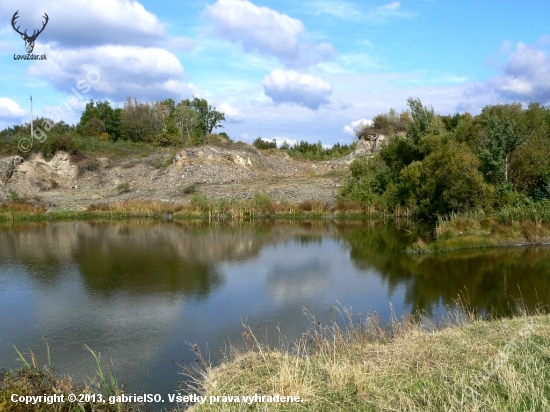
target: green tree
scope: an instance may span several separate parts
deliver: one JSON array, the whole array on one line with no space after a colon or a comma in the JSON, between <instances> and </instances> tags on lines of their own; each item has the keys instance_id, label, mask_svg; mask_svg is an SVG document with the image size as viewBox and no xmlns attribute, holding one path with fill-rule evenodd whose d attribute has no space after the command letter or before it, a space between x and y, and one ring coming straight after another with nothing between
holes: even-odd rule
<instances>
[{"instance_id":1,"label":"green tree","mask_svg":"<svg viewBox=\"0 0 550 412\"><path fill-rule=\"evenodd\" d=\"M505 105L500 106L484 108L481 115L481 122L483 130L480 135L477 147L477 153L482 162L482 169L487 179L493 183L508 183L510 164L510 158L513 152L526 142L530 134L526 123L522 118L522 112L521 105Z\"/></svg>"},{"instance_id":2,"label":"green tree","mask_svg":"<svg viewBox=\"0 0 550 412\"><path fill-rule=\"evenodd\" d=\"M410 110L412 121L406 126L407 137L413 141L413 143L417 144L421 137L430 134L440 134L443 128L443 124L439 116L434 113L433 107L429 107L423 106L419 98L414 99L411 97L406 100Z\"/></svg>"},{"instance_id":3,"label":"green tree","mask_svg":"<svg viewBox=\"0 0 550 412\"><path fill-rule=\"evenodd\" d=\"M76 128L77 132L82 135L98 135L105 132L109 134L109 138L114 141L118 140L121 136L122 110L120 109L113 109L108 101L102 101L94 102L92 99L86 106L82 114L79 122Z\"/></svg>"},{"instance_id":4,"label":"green tree","mask_svg":"<svg viewBox=\"0 0 550 412\"><path fill-rule=\"evenodd\" d=\"M130 140L136 142L147 142L151 143L156 135L161 131L162 125L158 113L152 105L134 100L128 97L124 105L122 116L122 135L125 140Z\"/></svg>"},{"instance_id":5,"label":"green tree","mask_svg":"<svg viewBox=\"0 0 550 412\"><path fill-rule=\"evenodd\" d=\"M202 123L198 113L191 107L191 102L187 99L182 101L175 107L174 116L175 123L179 131L180 141L183 142L192 143L200 140L200 136L202 136L203 130L200 125Z\"/></svg>"},{"instance_id":6,"label":"green tree","mask_svg":"<svg viewBox=\"0 0 550 412\"><path fill-rule=\"evenodd\" d=\"M200 143L204 143L208 135L212 133L213 130L219 127L224 127L220 123L226 119L224 113L218 111L213 107L208 104L207 100L194 97L189 106L197 113L199 119L198 126L202 133L200 137L201 141Z\"/></svg>"}]
</instances>

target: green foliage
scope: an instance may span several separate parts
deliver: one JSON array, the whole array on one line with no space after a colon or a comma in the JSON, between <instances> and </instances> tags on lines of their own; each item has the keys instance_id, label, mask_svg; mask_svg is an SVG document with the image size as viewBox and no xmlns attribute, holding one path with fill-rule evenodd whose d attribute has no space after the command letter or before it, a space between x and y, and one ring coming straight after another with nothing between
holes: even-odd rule
<instances>
[{"instance_id":1,"label":"green foliage","mask_svg":"<svg viewBox=\"0 0 550 412\"><path fill-rule=\"evenodd\" d=\"M478 140L476 147L478 156L482 163L481 169L489 182L493 183L508 182L510 159L511 154L526 141L530 134L526 122L522 120L523 115L521 105L506 105L504 106L495 106L484 108L481 115L481 122L483 127L483 131Z\"/></svg>"},{"instance_id":2,"label":"green foliage","mask_svg":"<svg viewBox=\"0 0 550 412\"><path fill-rule=\"evenodd\" d=\"M372 128L386 134L391 134L404 131L409 124L410 124L412 120L409 112L405 111L398 115L396 110L392 107L389 112L384 114L379 114L373 118L373 124Z\"/></svg>"},{"instance_id":3,"label":"green foliage","mask_svg":"<svg viewBox=\"0 0 550 412\"><path fill-rule=\"evenodd\" d=\"M99 136L103 133L107 133L110 139L114 141L118 140L121 137L122 109L113 109L108 101L98 102L91 100L86 106L76 127L76 131L80 134L86 136Z\"/></svg>"},{"instance_id":4,"label":"green foliage","mask_svg":"<svg viewBox=\"0 0 550 412\"><path fill-rule=\"evenodd\" d=\"M423 160L421 168L422 176L414 181L412 186L421 215L432 216L454 212L461 212L486 207L491 198L492 188L484 182L483 176L478 170L479 160L466 144L451 141L437 148ZM405 184L408 182L402 176Z\"/></svg>"},{"instance_id":5,"label":"green foliage","mask_svg":"<svg viewBox=\"0 0 550 412\"><path fill-rule=\"evenodd\" d=\"M370 157L363 157L355 160L351 163L350 168L352 175L345 184L341 192L341 196L346 199L369 204L374 204L376 200L385 192L392 180L391 175L391 171L380 156Z\"/></svg>"},{"instance_id":6,"label":"green foliage","mask_svg":"<svg viewBox=\"0 0 550 412\"><path fill-rule=\"evenodd\" d=\"M328 160L345 156L354 151L357 143L355 142L349 145L341 145L338 143L334 144L331 148L324 148L321 142L314 144L309 143L305 141L301 141L298 143L291 146L285 142L280 149L286 151L291 156L295 158L313 160Z\"/></svg>"},{"instance_id":7,"label":"green foliage","mask_svg":"<svg viewBox=\"0 0 550 412\"><path fill-rule=\"evenodd\" d=\"M412 97L406 100L410 110L412 121L407 125L406 130L408 138L412 140L416 144L420 139L422 137L429 134L440 134L443 128L443 123L439 116L435 115L433 107L427 107L422 105L420 99L413 99Z\"/></svg>"},{"instance_id":8,"label":"green foliage","mask_svg":"<svg viewBox=\"0 0 550 412\"><path fill-rule=\"evenodd\" d=\"M467 113L444 116L436 115L431 107L423 106L419 99L408 98L411 120L406 127L406 136L396 135L389 138L386 145L373 158L356 160L351 166L352 175L341 191L342 198L371 204L392 211L405 207L419 215L431 218L441 215L458 212L503 210L507 208L520 208L531 202L542 202L550 199L550 158L547 151L550 146L550 108L534 103L524 109L521 104L486 106L480 115L474 117ZM398 120L394 110L387 114L375 117L375 127L390 127Z\"/></svg>"},{"instance_id":9,"label":"green foliage","mask_svg":"<svg viewBox=\"0 0 550 412\"><path fill-rule=\"evenodd\" d=\"M132 191L130 184L127 182L123 182L125 183L121 183L117 186L117 190L119 194L123 194L131 192L131 189Z\"/></svg>"},{"instance_id":10,"label":"green foliage","mask_svg":"<svg viewBox=\"0 0 550 412\"><path fill-rule=\"evenodd\" d=\"M272 142L270 142L265 140L260 137L259 137L253 141L252 145L257 148L261 150L264 150L277 148L277 144L274 138Z\"/></svg>"}]
</instances>

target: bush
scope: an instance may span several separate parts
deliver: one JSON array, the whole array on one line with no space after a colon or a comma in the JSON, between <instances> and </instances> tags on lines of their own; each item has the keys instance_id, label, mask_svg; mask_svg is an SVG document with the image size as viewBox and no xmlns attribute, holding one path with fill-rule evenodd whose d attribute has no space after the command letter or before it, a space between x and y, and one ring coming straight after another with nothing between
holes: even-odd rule
<instances>
[{"instance_id":1,"label":"bush","mask_svg":"<svg viewBox=\"0 0 550 412\"><path fill-rule=\"evenodd\" d=\"M262 139L262 138L259 137L252 142L253 146L261 150L265 150L270 149L277 148L277 145L275 139L271 142Z\"/></svg>"}]
</instances>

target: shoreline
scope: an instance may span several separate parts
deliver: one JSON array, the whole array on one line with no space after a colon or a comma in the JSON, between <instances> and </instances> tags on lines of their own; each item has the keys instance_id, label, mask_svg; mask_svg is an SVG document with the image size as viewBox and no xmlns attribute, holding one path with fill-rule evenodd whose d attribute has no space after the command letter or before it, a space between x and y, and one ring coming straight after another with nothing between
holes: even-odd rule
<instances>
[{"instance_id":1,"label":"shoreline","mask_svg":"<svg viewBox=\"0 0 550 412\"><path fill-rule=\"evenodd\" d=\"M202 404L179 404L167 411L181 411L242 410L247 407L264 408L274 411L313 410L317 411L392 410L459 410L479 408L490 411L515 411L527 401L540 411L550 406L545 384L550 376L550 370L540 367L547 357L550 344L550 315L537 312L533 314L523 312L509 318L483 319L460 305L442 320L443 324L425 315L395 320L388 326L381 325L375 315L353 315L345 309L338 310L342 321L324 325L318 324L313 317L309 328L294 344L270 347L254 334L253 329L245 325L242 345L230 344L226 351L226 361L212 368L197 346L193 346L199 360L194 366L183 366L183 373L192 379L187 391L208 400ZM53 393L68 395L69 391L79 390L83 393L102 393L103 397L120 396L123 392L115 386L109 386L98 362L99 380L103 385L75 387L70 376L56 376L49 368L39 369L32 354L30 363L20 356L27 366L0 374L0 405L7 406L6 412L21 410L9 399L12 392L22 396L34 396ZM92 410L109 412L146 411L146 406L127 403L111 405L107 403ZM25 410L45 412L66 410L67 404L42 404L27 405ZM280 401L282 396L294 398L292 402Z\"/></svg>"}]
</instances>

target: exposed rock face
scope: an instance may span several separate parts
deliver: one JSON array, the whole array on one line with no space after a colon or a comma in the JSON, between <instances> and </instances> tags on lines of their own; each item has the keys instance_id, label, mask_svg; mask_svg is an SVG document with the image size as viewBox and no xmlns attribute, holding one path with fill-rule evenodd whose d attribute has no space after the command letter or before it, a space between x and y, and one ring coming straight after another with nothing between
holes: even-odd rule
<instances>
[{"instance_id":1,"label":"exposed rock face","mask_svg":"<svg viewBox=\"0 0 550 412\"><path fill-rule=\"evenodd\" d=\"M380 150L386 144L387 138L385 135L377 135L371 139L360 139L357 144L356 150L348 155L341 158L326 162L337 165L348 165L354 160L360 157L365 156L369 156Z\"/></svg>"},{"instance_id":2,"label":"exposed rock face","mask_svg":"<svg viewBox=\"0 0 550 412\"><path fill-rule=\"evenodd\" d=\"M67 153L59 152L48 162L39 154L25 161L19 156L12 156L0 159L0 202L9 200L11 189L22 197L49 210L83 210L95 203L107 203L135 199L177 202L187 202L195 192L210 198L250 199L258 192L263 192L276 201L300 202L310 200L333 203L336 199L350 163L359 156L371 155L382 147L386 139L382 134L372 140L360 140L354 153L342 158L329 161L301 161L291 158L286 152L277 150L261 151L252 146L240 143L217 146L208 146L185 148L174 155L170 149L162 149L146 157L118 160L104 158L95 160L97 166L93 168L78 167Z\"/></svg>"},{"instance_id":3,"label":"exposed rock face","mask_svg":"<svg viewBox=\"0 0 550 412\"><path fill-rule=\"evenodd\" d=\"M71 163L69 155L64 152L58 152L50 161L46 161L41 155L37 155L26 161L18 156L12 156L12 162L11 173L9 167L5 169L5 177L4 186L8 183L12 186L17 186L17 188L23 191L32 191L33 188L37 187L41 190L47 190L53 188L67 188L75 184L78 168ZM6 162L6 159L1 160Z\"/></svg>"},{"instance_id":4,"label":"exposed rock face","mask_svg":"<svg viewBox=\"0 0 550 412\"><path fill-rule=\"evenodd\" d=\"M23 158L19 156L11 156L6 158L0 159L0 185L5 186L8 181L12 176L15 169L18 165L24 162Z\"/></svg>"}]
</instances>

